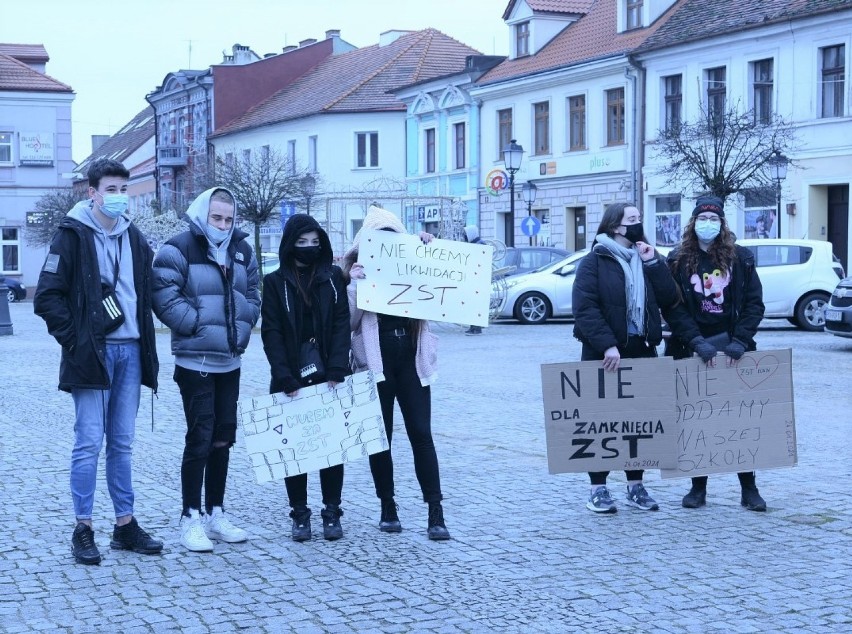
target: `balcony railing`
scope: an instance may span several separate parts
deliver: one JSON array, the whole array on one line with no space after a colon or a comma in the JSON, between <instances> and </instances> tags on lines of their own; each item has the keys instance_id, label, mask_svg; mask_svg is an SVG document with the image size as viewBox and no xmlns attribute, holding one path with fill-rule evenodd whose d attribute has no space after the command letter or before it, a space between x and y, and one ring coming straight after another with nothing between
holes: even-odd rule
<instances>
[{"instance_id":1,"label":"balcony railing","mask_svg":"<svg viewBox=\"0 0 852 634\"><path fill-rule=\"evenodd\" d=\"M158 147L158 166L187 166L188 151L186 147L181 145L162 145Z\"/></svg>"}]
</instances>

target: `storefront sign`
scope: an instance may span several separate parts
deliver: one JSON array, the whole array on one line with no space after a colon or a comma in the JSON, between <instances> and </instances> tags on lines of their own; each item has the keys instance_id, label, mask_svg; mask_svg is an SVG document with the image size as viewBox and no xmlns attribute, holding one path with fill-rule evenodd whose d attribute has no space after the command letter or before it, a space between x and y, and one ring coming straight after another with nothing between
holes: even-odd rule
<instances>
[{"instance_id":1,"label":"storefront sign","mask_svg":"<svg viewBox=\"0 0 852 634\"><path fill-rule=\"evenodd\" d=\"M23 166L52 166L54 162L54 147L53 134L48 132L20 132L19 163Z\"/></svg>"}]
</instances>

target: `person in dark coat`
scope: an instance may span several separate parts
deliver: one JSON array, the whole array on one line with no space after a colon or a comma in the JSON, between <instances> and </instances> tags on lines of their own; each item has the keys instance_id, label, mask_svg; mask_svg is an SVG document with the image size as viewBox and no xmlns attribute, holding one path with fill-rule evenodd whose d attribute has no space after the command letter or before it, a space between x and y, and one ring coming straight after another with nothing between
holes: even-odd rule
<instances>
[{"instance_id":1,"label":"person in dark coat","mask_svg":"<svg viewBox=\"0 0 852 634\"><path fill-rule=\"evenodd\" d=\"M169 240L158 252L154 260L154 308L157 315L171 330L172 351L175 356L174 379L181 393L187 425L181 468L182 504L180 543L193 553L213 551L212 539L228 543L245 542L248 537L246 531L234 525L223 508L231 445L235 444L242 355L248 345L253 327L259 318L260 308L257 261L247 240L248 234L235 227L236 200L226 188L214 187L200 194L187 209L189 229ZM202 486L205 492L205 505L201 505Z\"/></svg>"},{"instance_id":2,"label":"person in dark coat","mask_svg":"<svg viewBox=\"0 0 852 634\"><path fill-rule=\"evenodd\" d=\"M582 344L581 360L601 360L604 370L616 372L622 358L656 357L656 348L662 340L662 331L660 307L674 305L678 300L677 290L663 259L646 240L639 210L632 203L612 203L606 208L590 253L580 261L574 282L572 300L575 320L574 335ZM617 508L606 486L607 472L590 472L591 492L586 507L596 513L615 513ZM643 470L625 471L627 480L627 504L643 510L658 510L658 505L647 492L643 484Z\"/></svg>"},{"instance_id":3,"label":"person in dark coat","mask_svg":"<svg viewBox=\"0 0 852 634\"><path fill-rule=\"evenodd\" d=\"M673 333L666 348L666 354L675 358L686 358L695 353L710 366L715 366L718 351L724 353L728 365L735 363L747 351L757 350L754 338L764 313L761 282L755 269L754 256L750 250L735 244L735 237L728 227L725 217L723 200L712 196L699 198L683 234L680 245L669 254L668 263L684 301L664 313ZM766 504L758 491L754 472L738 473L742 491L741 504L749 510L766 511ZM685 508L699 508L706 504L707 476L692 478L692 487L681 502Z\"/></svg>"},{"instance_id":4,"label":"person in dark coat","mask_svg":"<svg viewBox=\"0 0 852 634\"><path fill-rule=\"evenodd\" d=\"M151 280L152 253L145 238L127 216L129 171L120 163L105 158L92 163L88 171L89 199L78 203L59 224L41 272L34 298L34 312L45 320L49 332L62 347L58 389L72 393L75 409L75 443L72 451L70 480L76 523L72 538L72 552L78 564L99 564L102 558L94 539L92 517L100 450L106 438L106 479L116 518L110 547L148 554L160 553L164 545L141 528L135 518L131 466L135 424L142 384L157 391L158 360L152 315Z\"/></svg>"},{"instance_id":5,"label":"person in dark coat","mask_svg":"<svg viewBox=\"0 0 852 634\"><path fill-rule=\"evenodd\" d=\"M271 368L270 392L295 396L301 388L326 382L331 389L349 375L350 329L350 315L345 281L340 268L334 265L330 241L327 234L312 216L297 214L289 219L285 226L279 249L280 268L264 278L261 333L265 352ZM343 535L340 519L343 513L341 502L344 471L343 464L319 470L324 507L322 512L324 537L328 540L340 539ZM307 474L301 474L285 478L292 519L292 540L305 541L311 539L310 510L307 504ZM316 342L324 369L323 373L300 363L300 353L303 343Z\"/></svg>"}]
</instances>

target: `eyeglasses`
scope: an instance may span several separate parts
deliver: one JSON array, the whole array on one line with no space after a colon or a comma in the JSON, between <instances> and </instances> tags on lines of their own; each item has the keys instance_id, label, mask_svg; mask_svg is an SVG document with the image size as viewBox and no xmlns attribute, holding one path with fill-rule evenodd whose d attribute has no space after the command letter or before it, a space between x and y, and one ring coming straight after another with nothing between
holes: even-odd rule
<instances>
[{"instance_id":1,"label":"eyeglasses","mask_svg":"<svg viewBox=\"0 0 852 634\"><path fill-rule=\"evenodd\" d=\"M721 223L721 218L716 215L708 216L704 215L700 215L696 217L696 221L707 221L715 223Z\"/></svg>"}]
</instances>

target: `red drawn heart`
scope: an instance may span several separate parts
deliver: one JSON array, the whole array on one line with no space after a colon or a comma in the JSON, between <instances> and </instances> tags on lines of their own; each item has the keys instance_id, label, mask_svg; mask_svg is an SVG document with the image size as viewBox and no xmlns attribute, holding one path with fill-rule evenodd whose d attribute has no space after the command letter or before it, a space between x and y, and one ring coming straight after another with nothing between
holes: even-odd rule
<instances>
[{"instance_id":1,"label":"red drawn heart","mask_svg":"<svg viewBox=\"0 0 852 634\"><path fill-rule=\"evenodd\" d=\"M759 353L753 353L741 358L736 365L738 378L751 389L753 389L770 378L778 370L779 364L779 359L774 355L770 354L757 358Z\"/></svg>"}]
</instances>

